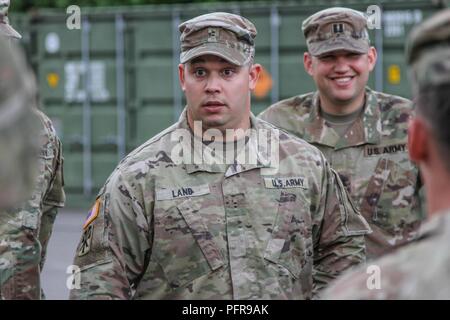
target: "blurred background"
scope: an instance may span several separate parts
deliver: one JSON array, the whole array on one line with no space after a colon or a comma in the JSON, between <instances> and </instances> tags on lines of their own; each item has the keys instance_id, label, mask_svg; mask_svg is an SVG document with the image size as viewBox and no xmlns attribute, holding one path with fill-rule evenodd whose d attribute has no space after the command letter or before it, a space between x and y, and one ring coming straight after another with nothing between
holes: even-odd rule
<instances>
[{"instance_id":1,"label":"blurred background","mask_svg":"<svg viewBox=\"0 0 450 320\"><path fill-rule=\"evenodd\" d=\"M178 24L197 15L215 11L227 11L245 16L256 25L258 32L256 40L256 62L263 65L264 71L253 97L252 110L256 115L271 104L282 99L314 90L313 80L304 71L302 59L306 46L301 30L301 22L312 13L331 6L343 6L357 9L370 15L375 13L367 8L376 4L380 10L380 27L370 31L371 42L378 50L378 62L369 82L370 88L410 98L410 94L406 64L404 58L404 42L411 28L441 8L450 6L450 0L396 0L326 1L316 0L265 2L259 1L236 2L200 1L116 0L75 1L67 0L12 0L9 16L11 23L23 36L20 42L38 79L40 108L51 118L63 144L65 189L67 197L66 207L57 219L49 247L47 261L43 276L47 297L51 299L65 299L69 293L65 285L68 275L65 270L71 263L81 232L81 225L98 191L119 161L130 151L176 121L184 106L184 99L178 83L179 43Z\"/></svg>"}]
</instances>

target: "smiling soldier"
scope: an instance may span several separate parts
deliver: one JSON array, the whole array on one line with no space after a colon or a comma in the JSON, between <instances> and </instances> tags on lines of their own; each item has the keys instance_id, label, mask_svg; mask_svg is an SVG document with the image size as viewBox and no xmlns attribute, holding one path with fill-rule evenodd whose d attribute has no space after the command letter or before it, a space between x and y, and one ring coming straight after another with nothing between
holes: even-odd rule
<instances>
[{"instance_id":1,"label":"smiling soldier","mask_svg":"<svg viewBox=\"0 0 450 320\"><path fill-rule=\"evenodd\" d=\"M307 141L320 149L330 164L337 172L356 205L372 228L373 232L366 237L367 258L371 259L386 253L401 245L414 239L423 217L419 192L421 184L417 167L408 159L407 142L407 126L413 112L412 102L403 98L374 91L366 86L377 59L376 49L370 45L367 27L367 19L362 13L351 9L338 7L320 11L312 15L303 22L302 29L306 40L308 51L304 53L304 67L313 79L318 91L293 97L279 102L265 110L259 117Z\"/></svg>"}]
</instances>

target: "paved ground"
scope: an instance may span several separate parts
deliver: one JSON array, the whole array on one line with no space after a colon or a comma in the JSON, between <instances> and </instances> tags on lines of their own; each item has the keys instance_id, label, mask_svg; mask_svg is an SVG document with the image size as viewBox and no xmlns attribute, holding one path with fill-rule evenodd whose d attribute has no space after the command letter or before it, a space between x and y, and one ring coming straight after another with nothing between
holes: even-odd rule
<instances>
[{"instance_id":1,"label":"paved ground","mask_svg":"<svg viewBox=\"0 0 450 320\"><path fill-rule=\"evenodd\" d=\"M82 210L64 209L60 211L57 217L53 231L53 234L50 240L48 250L46 261L42 275L42 283L47 299L55 300L68 299L69 291L66 286L66 282L70 274L66 273L68 266L71 265L78 242L80 239L82 225L88 213Z\"/></svg>"}]
</instances>

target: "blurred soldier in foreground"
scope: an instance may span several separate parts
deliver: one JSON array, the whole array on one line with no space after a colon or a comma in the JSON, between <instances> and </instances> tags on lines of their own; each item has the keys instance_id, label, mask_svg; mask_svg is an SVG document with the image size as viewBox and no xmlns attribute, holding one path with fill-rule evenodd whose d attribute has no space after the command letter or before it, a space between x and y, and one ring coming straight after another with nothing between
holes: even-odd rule
<instances>
[{"instance_id":1,"label":"blurred soldier in foreground","mask_svg":"<svg viewBox=\"0 0 450 320\"><path fill-rule=\"evenodd\" d=\"M137 148L120 163L101 190L84 227L84 231L74 262L82 271L73 277L80 282L79 288L71 291L71 299L309 299L344 270L364 261L364 234L368 232L368 224L353 208L341 182L319 151L302 140L281 131L264 121L256 119L250 111L250 98L262 66L253 63L256 29L250 21L237 15L217 12L200 16L181 24L181 52L179 70L180 82L188 103L178 122ZM263 133L268 144L258 139Z\"/></svg>"},{"instance_id":2,"label":"blurred soldier in foreground","mask_svg":"<svg viewBox=\"0 0 450 320\"><path fill-rule=\"evenodd\" d=\"M409 160L407 150L407 130L408 122L413 112L413 105L410 101L400 97L374 91L366 87L370 73L375 66L377 55L376 49L370 45L367 27L367 18L360 12L346 8L330 8L313 14L303 22L302 29L306 40L308 51L304 53L304 67L316 84L317 91L293 97L282 101L270 107L261 114L261 118L304 139L321 150L331 165L338 173L353 200L373 230L366 238L367 259L374 258L392 250L397 246L414 239L422 219L423 219L419 191L421 185L417 167Z\"/></svg>"},{"instance_id":3,"label":"blurred soldier in foreground","mask_svg":"<svg viewBox=\"0 0 450 320\"><path fill-rule=\"evenodd\" d=\"M410 123L408 149L411 159L419 165L423 177L427 200L428 222L423 225L419 239L415 242L406 245L395 252L370 263L378 269L379 280L376 274L368 275L365 269L344 276L327 292L326 298L339 299L450 299L450 125L450 9L446 9L434 15L411 32L407 46L407 58L410 69L417 115Z\"/></svg>"},{"instance_id":4,"label":"blurred soldier in foreground","mask_svg":"<svg viewBox=\"0 0 450 320\"><path fill-rule=\"evenodd\" d=\"M0 211L20 202L28 195L33 184L37 168L36 161L37 150L36 145L38 141L36 136L38 123L31 108L35 94L35 88L28 71L24 66L25 62L17 49L9 45L9 41L0 35ZM0 260L0 269L3 264Z\"/></svg>"},{"instance_id":5,"label":"blurred soldier in foreground","mask_svg":"<svg viewBox=\"0 0 450 320\"><path fill-rule=\"evenodd\" d=\"M49 118L36 108L35 99L34 75L27 69L25 60L16 57L13 65L6 57L4 62L2 53L0 64L2 64L1 75L1 97L10 90L16 95L10 94L10 99L2 101L7 110L10 104L18 104L36 118L37 128L35 135L39 139L31 140L35 146L28 149L36 151L37 157L28 156L27 160L32 159L36 166L36 175L32 182L31 195L22 200L19 204L2 209L0 213L0 298L5 299L40 299L41 295L40 275L45 259L46 249L58 208L64 205L65 196L63 190L62 161L62 151L60 142ZM9 1L1 1L0 6L0 31L3 37L7 37L9 42L20 36L8 23L7 16ZM17 131L27 126L27 122L18 120ZM9 46L14 47L14 43L3 46L3 42L0 51L6 51ZM23 148L19 143L15 143L15 138L9 137L16 148ZM19 156L15 160L17 165L23 158ZM14 175L17 170L11 170L10 175ZM0 121L8 121L1 116ZM28 95L19 95L23 91ZM1 157L7 156L1 151ZM26 171L28 167L24 166L22 170ZM6 167L2 165L2 172Z\"/></svg>"}]
</instances>

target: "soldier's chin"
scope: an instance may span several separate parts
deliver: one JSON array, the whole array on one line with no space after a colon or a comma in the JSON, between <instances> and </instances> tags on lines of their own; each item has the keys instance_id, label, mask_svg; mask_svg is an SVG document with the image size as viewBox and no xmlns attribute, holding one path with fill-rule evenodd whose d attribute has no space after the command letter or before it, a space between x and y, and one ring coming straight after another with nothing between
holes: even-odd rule
<instances>
[{"instance_id":1,"label":"soldier's chin","mask_svg":"<svg viewBox=\"0 0 450 320\"><path fill-rule=\"evenodd\" d=\"M334 102L338 105L347 105L352 102L357 98L357 95L355 93L351 92L345 93L341 91L342 92L340 92L334 96Z\"/></svg>"},{"instance_id":2,"label":"soldier's chin","mask_svg":"<svg viewBox=\"0 0 450 320\"><path fill-rule=\"evenodd\" d=\"M218 129L220 130L225 126L226 122L223 118L212 118L212 117L203 120L203 127L205 130L210 129Z\"/></svg>"}]
</instances>

